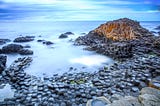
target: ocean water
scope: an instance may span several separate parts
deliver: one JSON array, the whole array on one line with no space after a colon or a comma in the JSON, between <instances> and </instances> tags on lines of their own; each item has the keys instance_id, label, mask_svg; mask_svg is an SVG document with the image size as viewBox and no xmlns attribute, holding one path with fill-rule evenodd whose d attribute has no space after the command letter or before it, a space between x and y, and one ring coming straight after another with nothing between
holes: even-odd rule
<instances>
[{"instance_id":1,"label":"ocean water","mask_svg":"<svg viewBox=\"0 0 160 106\"><path fill-rule=\"evenodd\" d=\"M30 45L31 47L30 49L34 51L34 55L30 55L33 59L33 61L30 67L28 67L25 71L29 74L37 76L51 76L54 74L72 73L85 71L88 72L94 72L105 65L106 66L107 66L111 65L114 61L109 57L95 53L96 52L87 51L83 50L84 46L74 46L72 41L74 41L78 36L82 36L82 33L87 33L92 30L99 26L101 24L105 22L106 21L32 21L26 22L28 21L22 21L14 20L12 21L0 21L0 38L8 38L12 40L21 35L24 36L28 35L36 37L34 41L33 42L21 43L19 43L25 46L26 45ZM141 22L140 24L144 27L151 31L156 31L157 33L157 31L153 29L160 24L160 22ZM9 66L13 61L19 57L24 57L18 54L10 54L12 55L7 55L8 57L7 66ZM71 35L66 39L58 39L59 35L68 31L72 31L75 35ZM40 39L41 40L45 40L52 41L54 44L50 46L43 45L43 44L36 41Z\"/></svg>"}]
</instances>

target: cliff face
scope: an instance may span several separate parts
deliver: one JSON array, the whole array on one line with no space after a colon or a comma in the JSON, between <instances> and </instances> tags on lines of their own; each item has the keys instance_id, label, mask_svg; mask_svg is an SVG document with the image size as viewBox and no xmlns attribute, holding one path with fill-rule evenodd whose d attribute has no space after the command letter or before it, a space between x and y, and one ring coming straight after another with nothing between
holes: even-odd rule
<instances>
[{"instance_id":1,"label":"cliff face","mask_svg":"<svg viewBox=\"0 0 160 106\"><path fill-rule=\"evenodd\" d=\"M100 36L104 36L108 39L115 41L121 41L132 40L140 37L152 35L148 30L140 26L139 22L134 21L127 18L122 18L124 19L113 20L115 21L110 21L106 23L101 25L97 28L89 33L92 34Z\"/></svg>"}]
</instances>

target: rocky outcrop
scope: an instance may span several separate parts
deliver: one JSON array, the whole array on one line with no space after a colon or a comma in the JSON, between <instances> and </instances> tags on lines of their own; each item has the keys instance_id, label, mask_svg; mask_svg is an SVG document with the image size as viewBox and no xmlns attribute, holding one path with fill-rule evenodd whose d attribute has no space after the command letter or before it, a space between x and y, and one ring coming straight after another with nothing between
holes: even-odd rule
<instances>
[{"instance_id":1,"label":"rocky outcrop","mask_svg":"<svg viewBox=\"0 0 160 106\"><path fill-rule=\"evenodd\" d=\"M73 35L75 34L71 32L67 32L62 34L58 37L61 39L68 38L68 35Z\"/></svg>"},{"instance_id":2,"label":"rocky outcrop","mask_svg":"<svg viewBox=\"0 0 160 106\"><path fill-rule=\"evenodd\" d=\"M115 101L111 103L112 102L108 101L110 100L104 97L99 97L88 101L86 106L159 106L160 102L160 90L154 89L155 88L145 87L147 88L143 88L141 91L141 93L138 97L126 96L125 97L118 99L120 100L115 100ZM101 104L101 105L98 104L102 103Z\"/></svg>"},{"instance_id":3,"label":"rocky outcrop","mask_svg":"<svg viewBox=\"0 0 160 106\"><path fill-rule=\"evenodd\" d=\"M99 36L104 36L108 39L115 41L121 41L132 40L140 37L149 36L153 34L151 33L146 29L140 26L139 22L135 21L125 18L121 19L115 20L114 21L110 21L106 23L101 25L97 28L89 33L90 34L96 35Z\"/></svg>"},{"instance_id":4,"label":"rocky outcrop","mask_svg":"<svg viewBox=\"0 0 160 106\"><path fill-rule=\"evenodd\" d=\"M2 73L2 72L5 68L6 66L7 56L0 55L0 73Z\"/></svg>"},{"instance_id":5,"label":"rocky outcrop","mask_svg":"<svg viewBox=\"0 0 160 106\"><path fill-rule=\"evenodd\" d=\"M26 36L24 37L19 37L14 40L14 42L29 42L34 40L34 36Z\"/></svg>"},{"instance_id":6,"label":"rocky outcrop","mask_svg":"<svg viewBox=\"0 0 160 106\"><path fill-rule=\"evenodd\" d=\"M14 53L18 53L22 55L29 55L33 54L33 51L32 50L24 49L25 48L21 45L15 44L9 44L7 45L3 47L2 46L1 53L8 54Z\"/></svg>"},{"instance_id":7,"label":"rocky outcrop","mask_svg":"<svg viewBox=\"0 0 160 106\"><path fill-rule=\"evenodd\" d=\"M151 47L154 40L150 40L150 38L153 38L153 34L146 29L140 26L139 22L135 21L125 18L121 19L115 20L114 21L110 21L106 23L101 25L97 28L94 30L90 31L87 35L78 37L75 41L75 45L86 45L88 46L87 49L92 50L105 55L110 56L114 58L125 58L132 57L133 54L136 53L135 51L148 53L150 48ZM138 48L141 47L143 48ZM141 50L143 51L138 51ZM146 42L148 43L145 43Z\"/></svg>"}]
</instances>

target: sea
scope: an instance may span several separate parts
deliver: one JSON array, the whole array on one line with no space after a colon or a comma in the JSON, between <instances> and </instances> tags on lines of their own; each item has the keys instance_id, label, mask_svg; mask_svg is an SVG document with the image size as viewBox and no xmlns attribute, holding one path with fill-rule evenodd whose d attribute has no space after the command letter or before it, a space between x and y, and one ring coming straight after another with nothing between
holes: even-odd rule
<instances>
[{"instance_id":1,"label":"sea","mask_svg":"<svg viewBox=\"0 0 160 106\"><path fill-rule=\"evenodd\" d=\"M41 77L46 76L51 76L55 74L59 74L81 72L94 72L103 67L104 66L108 66L112 64L114 62L113 59L107 56L101 55L96 53L92 51L88 51L84 50L85 46L76 46L74 45L74 41L77 37L82 36L84 36L84 32L86 34L97 27L101 24L105 23L107 21L30 21L6 20L0 21L0 38L7 38L13 41L16 38L20 36L35 36L35 40L31 42L23 43L17 43L24 46L28 45L32 47L30 49L34 51L34 55L30 55L33 59L33 61L29 67L25 70L26 72L27 73L32 75ZM153 31L158 32L154 28L160 25L160 22L155 22L151 21L153 22L140 22L141 25L151 31ZM13 62L15 60L20 57L25 57L18 54L8 54L7 57L7 67L9 67ZM69 35L67 39L60 39L58 38L61 34L67 32L72 32L75 34L73 35ZM41 43L37 42L37 40L45 40L53 42L54 44L50 46L47 46ZM6 44L6 45L12 43L14 42L10 42ZM4 46L4 45L1 45L1 47Z\"/></svg>"}]
</instances>

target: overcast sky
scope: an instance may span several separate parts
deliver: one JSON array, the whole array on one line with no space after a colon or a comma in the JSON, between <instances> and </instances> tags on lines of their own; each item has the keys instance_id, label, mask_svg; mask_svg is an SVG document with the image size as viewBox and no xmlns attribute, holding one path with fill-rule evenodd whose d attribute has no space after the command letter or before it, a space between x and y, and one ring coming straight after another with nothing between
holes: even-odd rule
<instances>
[{"instance_id":1,"label":"overcast sky","mask_svg":"<svg viewBox=\"0 0 160 106\"><path fill-rule=\"evenodd\" d=\"M25 14L33 13L32 14L37 16L38 17L42 17L38 19L51 19L60 20L70 21L75 20L101 20L105 21L106 20L110 20L119 18L126 17L141 21L148 21L146 20L155 21L160 21L160 0L0 0L0 15L3 16L13 18L17 13L17 17L22 18L23 15L25 18L29 17ZM14 14L11 13L15 12L14 13Z\"/></svg>"}]
</instances>

